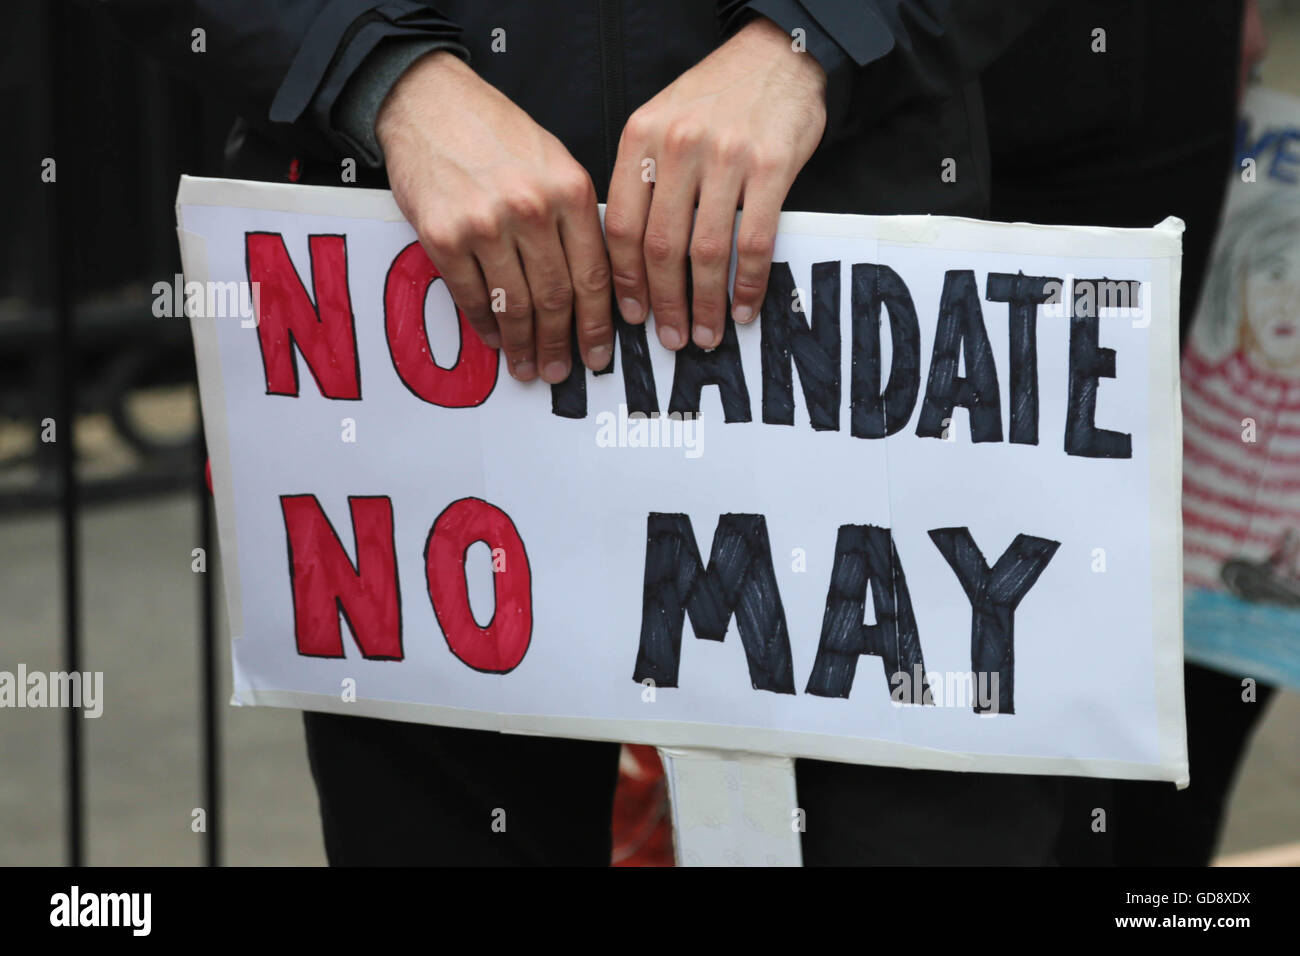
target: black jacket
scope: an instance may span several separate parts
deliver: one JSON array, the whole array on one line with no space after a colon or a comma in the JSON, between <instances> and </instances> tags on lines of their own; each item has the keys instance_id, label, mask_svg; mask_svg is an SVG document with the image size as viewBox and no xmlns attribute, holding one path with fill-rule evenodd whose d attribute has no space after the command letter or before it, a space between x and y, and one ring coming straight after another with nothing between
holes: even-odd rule
<instances>
[{"instance_id":1,"label":"black jacket","mask_svg":"<svg viewBox=\"0 0 1300 956\"><path fill-rule=\"evenodd\" d=\"M343 89L381 45L421 37L455 44L476 71L557 136L590 174L603 201L622 125L630 113L711 51L750 16L765 15L800 36L828 73L828 127L823 142L792 188L785 209L832 212L987 214L988 152L976 75L1053 0L548 0L435 0L437 9L421 0L106 0L102 5L133 40L209 93L232 100L242 115L226 149L228 176L340 184L340 159L357 155L356 144L338 129L332 113ZM383 185L382 170L360 174L359 185ZM955 160L955 183L940 178L946 159Z\"/></svg>"}]
</instances>

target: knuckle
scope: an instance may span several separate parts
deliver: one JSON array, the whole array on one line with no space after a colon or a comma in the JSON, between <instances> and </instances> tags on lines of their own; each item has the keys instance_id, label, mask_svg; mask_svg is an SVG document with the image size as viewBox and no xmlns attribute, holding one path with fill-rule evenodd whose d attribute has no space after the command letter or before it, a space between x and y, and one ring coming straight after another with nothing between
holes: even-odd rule
<instances>
[{"instance_id":1,"label":"knuckle","mask_svg":"<svg viewBox=\"0 0 1300 956\"><path fill-rule=\"evenodd\" d=\"M620 142L620 146L624 142L636 143L645 141L652 135L655 124L652 114L648 110L641 108L632 113L625 124L623 133Z\"/></svg>"},{"instance_id":2,"label":"knuckle","mask_svg":"<svg viewBox=\"0 0 1300 956\"><path fill-rule=\"evenodd\" d=\"M629 243L638 241L640 237L637 226L632 219L613 207L607 207L604 222L605 233L607 241Z\"/></svg>"},{"instance_id":3,"label":"knuckle","mask_svg":"<svg viewBox=\"0 0 1300 956\"><path fill-rule=\"evenodd\" d=\"M692 262L699 265L712 266L728 261L730 253L730 245L714 235L695 236L691 246L690 255Z\"/></svg>"},{"instance_id":4,"label":"knuckle","mask_svg":"<svg viewBox=\"0 0 1300 956\"><path fill-rule=\"evenodd\" d=\"M611 326L608 319L586 316L578 318L577 329L580 338L593 344L600 344L591 340L605 339Z\"/></svg>"},{"instance_id":5,"label":"knuckle","mask_svg":"<svg viewBox=\"0 0 1300 956\"><path fill-rule=\"evenodd\" d=\"M748 232L742 232L737 239L737 250L739 255L747 258L769 262L774 251L775 240L773 236L764 233Z\"/></svg>"},{"instance_id":6,"label":"knuckle","mask_svg":"<svg viewBox=\"0 0 1300 956\"><path fill-rule=\"evenodd\" d=\"M706 134L705 130L693 120L680 120L671 124L664 133L664 147L670 153L680 154L692 152L704 141Z\"/></svg>"},{"instance_id":7,"label":"knuckle","mask_svg":"<svg viewBox=\"0 0 1300 956\"><path fill-rule=\"evenodd\" d=\"M570 349L567 328L561 327L538 337L537 345L538 357L544 361L548 359L558 359L562 360L569 355Z\"/></svg>"},{"instance_id":8,"label":"knuckle","mask_svg":"<svg viewBox=\"0 0 1300 956\"><path fill-rule=\"evenodd\" d=\"M508 297L504 310L501 313L505 320L513 324L526 324L532 315L533 309L532 303L527 296L520 294Z\"/></svg>"},{"instance_id":9,"label":"knuckle","mask_svg":"<svg viewBox=\"0 0 1300 956\"><path fill-rule=\"evenodd\" d=\"M573 297L571 286L566 282L556 282L543 287L535 296L535 303L540 310L548 312L566 311L571 308Z\"/></svg>"},{"instance_id":10,"label":"knuckle","mask_svg":"<svg viewBox=\"0 0 1300 956\"><path fill-rule=\"evenodd\" d=\"M663 232L653 230L646 233L644 241L644 253L647 260L657 263L667 263L672 262L682 257L681 251L676 242Z\"/></svg>"},{"instance_id":11,"label":"knuckle","mask_svg":"<svg viewBox=\"0 0 1300 956\"><path fill-rule=\"evenodd\" d=\"M485 319L490 323L490 313L487 300L481 288L477 289L471 283L467 288L461 284L454 285L448 282L447 289L455 306L473 323Z\"/></svg>"},{"instance_id":12,"label":"knuckle","mask_svg":"<svg viewBox=\"0 0 1300 956\"><path fill-rule=\"evenodd\" d=\"M736 278L734 287L737 298L755 298L764 291L766 284L763 277L755 272L744 273L738 272Z\"/></svg>"},{"instance_id":13,"label":"knuckle","mask_svg":"<svg viewBox=\"0 0 1300 956\"><path fill-rule=\"evenodd\" d=\"M584 170L578 169L560 177L554 185L554 195L556 202L570 208L586 206L595 202L594 184Z\"/></svg>"},{"instance_id":14,"label":"knuckle","mask_svg":"<svg viewBox=\"0 0 1300 956\"><path fill-rule=\"evenodd\" d=\"M458 308L475 327L484 326L491 326L495 324L486 300L479 296L467 292L459 295L453 294L453 300Z\"/></svg>"},{"instance_id":15,"label":"knuckle","mask_svg":"<svg viewBox=\"0 0 1300 956\"><path fill-rule=\"evenodd\" d=\"M445 263L457 257L462 251L461 237L453 230L445 227L429 228L417 224L416 229L426 252L434 263L440 267Z\"/></svg>"},{"instance_id":16,"label":"knuckle","mask_svg":"<svg viewBox=\"0 0 1300 956\"><path fill-rule=\"evenodd\" d=\"M652 294L652 309L656 315L662 319L675 318L684 314L686 309L686 300L679 292Z\"/></svg>"},{"instance_id":17,"label":"knuckle","mask_svg":"<svg viewBox=\"0 0 1300 956\"><path fill-rule=\"evenodd\" d=\"M517 327L506 326L502 328L501 335L502 345L513 361L531 356L534 348L530 331L526 329L522 331Z\"/></svg>"},{"instance_id":18,"label":"knuckle","mask_svg":"<svg viewBox=\"0 0 1300 956\"><path fill-rule=\"evenodd\" d=\"M724 300L713 294L702 294L697 291L692 301L692 309L697 319L715 320L724 313L725 304Z\"/></svg>"},{"instance_id":19,"label":"knuckle","mask_svg":"<svg viewBox=\"0 0 1300 956\"><path fill-rule=\"evenodd\" d=\"M585 294L603 293L609 286L611 271L608 263L602 260L577 271L574 277L576 289Z\"/></svg>"},{"instance_id":20,"label":"knuckle","mask_svg":"<svg viewBox=\"0 0 1300 956\"><path fill-rule=\"evenodd\" d=\"M621 290L635 292L639 290L642 284L642 275L638 272L615 268L612 273L612 281L615 286Z\"/></svg>"},{"instance_id":21,"label":"knuckle","mask_svg":"<svg viewBox=\"0 0 1300 956\"><path fill-rule=\"evenodd\" d=\"M713 151L716 159L722 163L731 166L747 165L753 157L754 149L751 141L742 137L728 136L718 140L714 145Z\"/></svg>"},{"instance_id":22,"label":"knuckle","mask_svg":"<svg viewBox=\"0 0 1300 956\"><path fill-rule=\"evenodd\" d=\"M763 150L751 149L746 158L746 164L751 171L761 176L776 176L784 173L787 167L787 161L785 156L772 150Z\"/></svg>"},{"instance_id":23,"label":"knuckle","mask_svg":"<svg viewBox=\"0 0 1300 956\"><path fill-rule=\"evenodd\" d=\"M501 218L494 209L482 208L466 214L454 227L460 246L464 247L479 242L494 242L500 239L502 233Z\"/></svg>"},{"instance_id":24,"label":"knuckle","mask_svg":"<svg viewBox=\"0 0 1300 956\"><path fill-rule=\"evenodd\" d=\"M506 199L506 205L512 218L516 221L532 224L544 223L550 217L550 207L544 196L538 191L522 187L514 190Z\"/></svg>"}]
</instances>

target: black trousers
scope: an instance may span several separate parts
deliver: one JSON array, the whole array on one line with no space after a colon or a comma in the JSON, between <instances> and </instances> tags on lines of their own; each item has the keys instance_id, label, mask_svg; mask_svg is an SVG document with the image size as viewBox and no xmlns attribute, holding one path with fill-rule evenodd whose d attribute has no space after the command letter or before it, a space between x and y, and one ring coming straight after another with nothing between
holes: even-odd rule
<instances>
[{"instance_id":1,"label":"black trousers","mask_svg":"<svg viewBox=\"0 0 1300 956\"><path fill-rule=\"evenodd\" d=\"M331 865L608 865L610 857L610 825L619 749L616 744L511 735L309 712L304 714L308 753L319 797L327 858ZM1063 781L1056 777L904 770L803 760L797 762L797 789L806 824L803 847L805 865L1046 865L1053 862L1054 842L1062 821Z\"/></svg>"}]
</instances>

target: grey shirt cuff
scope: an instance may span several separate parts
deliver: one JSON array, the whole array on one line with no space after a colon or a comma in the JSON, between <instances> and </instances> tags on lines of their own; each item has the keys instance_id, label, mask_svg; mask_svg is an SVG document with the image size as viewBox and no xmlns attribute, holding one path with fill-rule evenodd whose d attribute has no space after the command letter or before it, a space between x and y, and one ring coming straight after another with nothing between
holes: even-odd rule
<instances>
[{"instance_id":1,"label":"grey shirt cuff","mask_svg":"<svg viewBox=\"0 0 1300 956\"><path fill-rule=\"evenodd\" d=\"M401 75L417 60L428 53L440 50L449 50L468 62L468 52L459 44L449 40L409 39L389 39L372 51L341 92L332 114L332 121L336 130L356 151L361 162L372 168L382 167L384 160L374 129L377 114L384 100Z\"/></svg>"}]
</instances>

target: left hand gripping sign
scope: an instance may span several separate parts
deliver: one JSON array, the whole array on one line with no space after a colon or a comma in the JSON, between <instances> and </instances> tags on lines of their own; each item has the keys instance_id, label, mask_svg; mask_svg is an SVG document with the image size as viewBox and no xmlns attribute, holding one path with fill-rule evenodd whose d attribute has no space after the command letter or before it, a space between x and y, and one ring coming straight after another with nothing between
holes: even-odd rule
<instances>
[{"instance_id":1,"label":"left hand gripping sign","mask_svg":"<svg viewBox=\"0 0 1300 956\"><path fill-rule=\"evenodd\" d=\"M640 327L620 323L612 368L594 376L579 366L559 385L514 382L468 326L387 192L183 179L178 200L186 311L194 331L233 637L236 701L479 728L926 768L1187 780L1181 675L1177 309L1181 224L1171 219L1151 229L1044 227L934 218L783 214L766 301L753 326L727 325L719 348L665 351Z\"/></svg>"}]
</instances>

